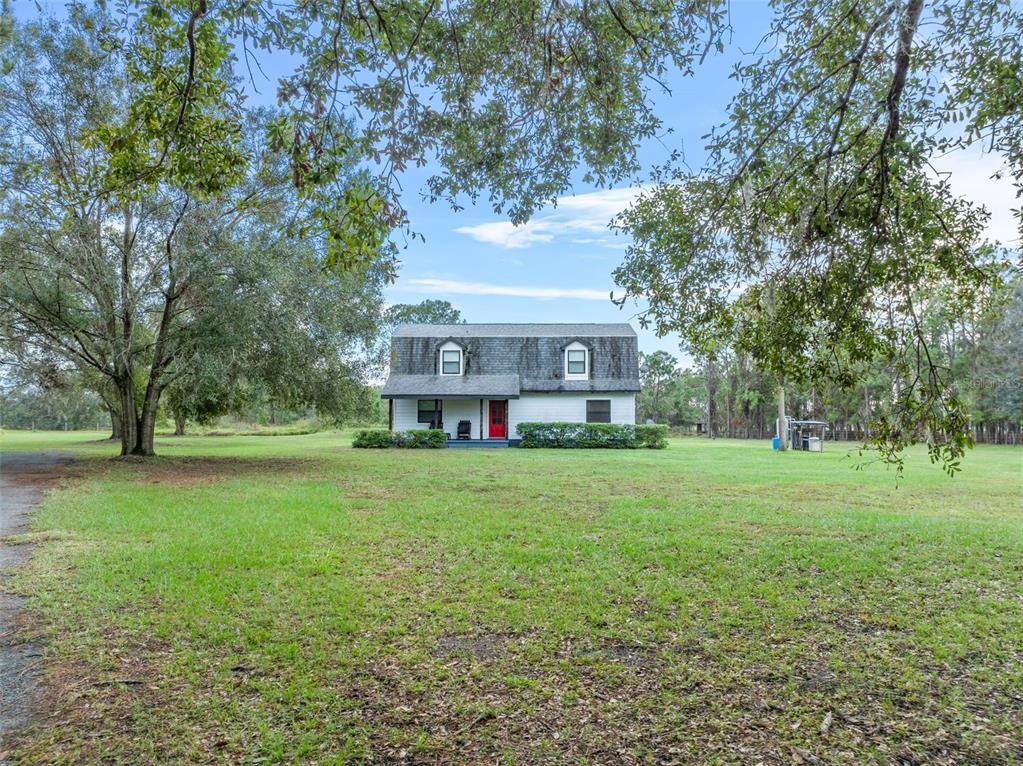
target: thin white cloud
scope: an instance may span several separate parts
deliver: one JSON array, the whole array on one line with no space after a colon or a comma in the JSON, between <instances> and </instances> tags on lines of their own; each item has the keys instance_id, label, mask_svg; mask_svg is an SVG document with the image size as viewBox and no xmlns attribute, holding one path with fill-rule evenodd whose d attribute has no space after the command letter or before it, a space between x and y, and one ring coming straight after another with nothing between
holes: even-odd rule
<instances>
[{"instance_id":1,"label":"thin white cloud","mask_svg":"<svg viewBox=\"0 0 1023 766\"><path fill-rule=\"evenodd\" d=\"M409 279L397 286L400 288L429 292L451 294L497 295L501 296L518 297L546 300L570 298L574 299L600 301L608 301L610 292L590 289L500 285L496 284L432 278Z\"/></svg>"},{"instance_id":2,"label":"thin white cloud","mask_svg":"<svg viewBox=\"0 0 1023 766\"><path fill-rule=\"evenodd\" d=\"M603 248L612 249L627 249L628 242L613 239L609 237L603 238L593 238L571 239L572 244L593 245L597 245Z\"/></svg>"},{"instance_id":3,"label":"thin white cloud","mask_svg":"<svg viewBox=\"0 0 1023 766\"><path fill-rule=\"evenodd\" d=\"M606 190L562 197L557 200L557 209L564 211L574 211L588 218L597 218L605 223L629 206L643 190L641 186Z\"/></svg>"},{"instance_id":4,"label":"thin white cloud","mask_svg":"<svg viewBox=\"0 0 1023 766\"><path fill-rule=\"evenodd\" d=\"M548 227L541 221L531 221L517 227L508 221L486 223L473 226L456 227L455 232L472 236L475 240L490 244L495 244L508 249L520 249L529 247L537 243L545 243L554 240L554 235L548 231Z\"/></svg>"},{"instance_id":5,"label":"thin white cloud","mask_svg":"<svg viewBox=\"0 0 1023 766\"><path fill-rule=\"evenodd\" d=\"M568 235L578 238L573 241L579 243L584 242L617 249L625 246L608 237L608 223L628 206L642 191L641 187L626 187L558 198L554 212L531 220L519 226L507 221L496 221L470 226L457 227L454 232L468 235L478 241L510 249L522 249L538 244L551 243L557 236ZM606 235L602 237L578 237L582 234Z\"/></svg>"}]
</instances>

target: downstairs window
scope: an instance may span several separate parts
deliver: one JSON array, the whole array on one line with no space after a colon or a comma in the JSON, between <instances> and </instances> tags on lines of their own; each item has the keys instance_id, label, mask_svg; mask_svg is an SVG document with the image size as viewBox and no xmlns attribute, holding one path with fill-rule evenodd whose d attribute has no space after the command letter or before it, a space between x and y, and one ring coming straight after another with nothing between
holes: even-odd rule
<instances>
[{"instance_id":1,"label":"downstairs window","mask_svg":"<svg viewBox=\"0 0 1023 766\"><path fill-rule=\"evenodd\" d=\"M433 427L440 427L442 420L442 409L441 400L429 399L431 400L418 400L417 407L417 422L421 424L429 424Z\"/></svg>"},{"instance_id":2,"label":"downstairs window","mask_svg":"<svg viewBox=\"0 0 1023 766\"><path fill-rule=\"evenodd\" d=\"M603 399L601 400L586 400L586 423L611 423L611 404L610 400Z\"/></svg>"}]
</instances>

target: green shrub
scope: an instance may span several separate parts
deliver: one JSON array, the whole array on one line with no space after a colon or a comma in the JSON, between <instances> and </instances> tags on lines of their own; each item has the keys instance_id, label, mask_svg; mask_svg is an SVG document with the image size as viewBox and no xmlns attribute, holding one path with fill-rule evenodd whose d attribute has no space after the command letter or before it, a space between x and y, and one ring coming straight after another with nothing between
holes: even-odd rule
<instances>
[{"instance_id":1,"label":"green shrub","mask_svg":"<svg viewBox=\"0 0 1023 766\"><path fill-rule=\"evenodd\" d=\"M653 425L635 425L636 446L641 448L662 449L667 448L667 440L669 429L668 425L658 424Z\"/></svg>"},{"instance_id":2,"label":"green shrub","mask_svg":"<svg viewBox=\"0 0 1023 766\"><path fill-rule=\"evenodd\" d=\"M395 434L388 430L384 429L364 429L356 431L352 444L353 448L388 448L394 446Z\"/></svg>"},{"instance_id":3,"label":"green shrub","mask_svg":"<svg viewBox=\"0 0 1023 766\"><path fill-rule=\"evenodd\" d=\"M396 432L383 429L364 429L356 431L353 441L353 448L438 448L446 446L447 436L443 430L433 429L412 430Z\"/></svg>"},{"instance_id":4,"label":"green shrub","mask_svg":"<svg viewBox=\"0 0 1023 766\"><path fill-rule=\"evenodd\" d=\"M528 448L545 447L565 447L565 430L575 424L553 422L552 423L522 422L517 425L516 430L521 439L520 446Z\"/></svg>"},{"instance_id":5,"label":"green shrub","mask_svg":"<svg viewBox=\"0 0 1023 766\"><path fill-rule=\"evenodd\" d=\"M520 446L528 448L610 448L614 449L633 448L637 446L636 427L628 424L580 423L555 422L551 423L527 423L517 425L517 431L521 439Z\"/></svg>"},{"instance_id":6,"label":"green shrub","mask_svg":"<svg viewBox=\"0 0 1023 766\"><path fill-rule=\"evenodd\" d=\"M418 429L399 432L394 435L394 446L401 448L440 448L445 446L447 439L446 433L439 429Z\"/></svg>"}]
</instances>

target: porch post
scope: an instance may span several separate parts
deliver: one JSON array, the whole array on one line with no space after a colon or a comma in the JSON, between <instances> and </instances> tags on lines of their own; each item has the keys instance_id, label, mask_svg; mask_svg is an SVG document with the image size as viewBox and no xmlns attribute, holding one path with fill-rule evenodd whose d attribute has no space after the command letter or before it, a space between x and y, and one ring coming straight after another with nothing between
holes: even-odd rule
<instances>
[{"instance_id":1,"label":"porch post","mask_svg":"<svg viewBox=\"0 0 1023 766\"><path fill-rule=\"evenodd\" d=\"M388 430L393 432L394 412L394 400L389 398L388 403Z\"/></svg>"},{"instance_id":2,"label":"porch post","mask_svg":"<svg viewBox=\"0 0 1023 766\"><path fill-rule=\"evenodd\" d=\"M484 401L481 397L480 402L480 416L479 420L480 426L480 440L483 440L484 426Z\"/></svg>"}]
</instances>

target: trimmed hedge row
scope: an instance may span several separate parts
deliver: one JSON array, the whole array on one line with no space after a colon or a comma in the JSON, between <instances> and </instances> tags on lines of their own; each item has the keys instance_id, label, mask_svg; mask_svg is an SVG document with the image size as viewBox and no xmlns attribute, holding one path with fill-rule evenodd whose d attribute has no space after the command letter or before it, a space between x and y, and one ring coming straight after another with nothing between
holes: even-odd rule
<instances>
[{"instance_id":1,"label":"trimmed hedge row","mask_svg":"<svg viewBox=\"0 0 1023 766\"><path fill-rule=\"evenodd\" d=\"M667 446L668 425L646 425L556 422L552 423L524 422L517 425L517 431L521 438L520 446L528 448L600 448L621 449L644 448L661 449Z\"/></svg>"},{"instance_id":2,"label":"trimmed hedge row","mask_svg":"<svg viewBox=\"0 0 1023 766\"><path fill-rule=\"evenodd\" d=\"M400 448L440 448L445 446L447 439L447 435L445 431L438 429L420 429L397 432L394 435L394 446Z\"/></svg>"},{"instance_id":3,"label":"trimmed hedge row","mask_svg":"<svg viewBox=\"0 0 1023 766\"><path fill-rule=\"evenodd\" d=\"M439 448L444 447L447 440L447 435L443 430L435 429L425 429L394 432L384 429L366 429L356 431L352 444L354 448Z\"/></svg>"},{"instance_id":4,"label":"trimmed hedge row","mask_svg":"<svg viewBox=\"0 0 1023 766\"><path fill-rule=\"evenodd\" d=\"M641 448L662 449L667 447L668 425L630 425L587 423L535 423L520 423L517 427L522 447L533 448L595 448L628 449ZM384 429L364 429L356 431L352 444L356 448L440 448L446 446L447 434L440 429L428 429L394 432Z\"/></svg>"}]
</instances>

